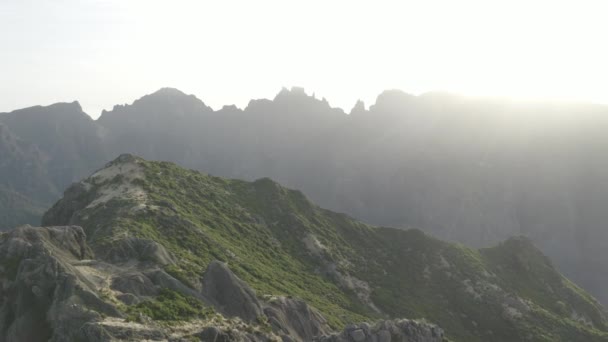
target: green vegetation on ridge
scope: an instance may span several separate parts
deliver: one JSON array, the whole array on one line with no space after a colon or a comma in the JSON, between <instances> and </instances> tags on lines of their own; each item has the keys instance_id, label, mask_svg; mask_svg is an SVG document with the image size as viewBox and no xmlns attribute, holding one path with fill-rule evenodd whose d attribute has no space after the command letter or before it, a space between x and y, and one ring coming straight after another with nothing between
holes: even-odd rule
<instances>
[{"instance_id":1,"label":"green vegetation on ridge","mask_svg":"<svg viewBox=\"0 0 608 342\"><path fill-rule=\"evenodd\" d=\"M200 286L200 278L210 261L217 259L229 263L231 269L261 295L288 295L302 298L322 312L334 328L350 323L390 317L424 318L440 325L454 341L608 341L606 313L588 294L574 286L554 269L546 258L525 239L512 239L497 247L479 251L437 240L418 231L373 227L313 205L300 192L284 188L268 179L261 179L253 183L210 176L165 162L149 162L130 156L123 156L107 166L121 170L111 177L93 177L67 191L64 199L56 204L44 217L43 224L79 224L85 229L90 244L100 258L110 257L117 242L130 237L152 240L160 244L175 257L176 264L165 266L166 271L193 288Z\"/></svg>"},{"instance_id":2,"label":"green vegetation on ridge","mask_svg":"<svg viewBox=\"0 0 608 342\"><path fill-rule=\"evenodd\" d=\"M195 298L191 297L187 297L179 293L165 288L160 293L155 299L142 302L128 308L129 315L129 319L136 320L138 315L142 314L155 320L168 321L176 321L193 318L193 317L204 318L214 313L213 308L206 307L202 302Z\"/></svg>"}]
</instances>

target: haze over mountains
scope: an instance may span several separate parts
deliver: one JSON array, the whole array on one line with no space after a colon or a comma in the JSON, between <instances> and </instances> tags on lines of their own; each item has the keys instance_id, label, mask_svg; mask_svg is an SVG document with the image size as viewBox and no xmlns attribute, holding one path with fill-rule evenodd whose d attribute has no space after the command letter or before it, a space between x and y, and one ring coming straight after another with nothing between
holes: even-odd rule
<instances>
[{"instance_id":1,"label":"haze over mountains","mask_svg":"<svg viewBox=\"0 0 608 342\"><path fill-rule=\"evenodd\" d=\"M166 88L126 105L117 106L94 121L84 113L77 103L28 108L0 115L0 174L0 227L9 228L21 223L35 223L41 214L71 182L79 180L121 153L131 153L153 160L166 160L215 175L250 180L267 177L303 192L322 207L349 214L372 224L400 227L417 227L438 237L475 246L486 246L516 235L527 235L546 253L565 274L590 291L604 303L608 303L608 262L604 256L608 240L608 212L605 208L608 198L607 150L608 108L600 105L523 103L509 100L467 98L446 94L409 95L399 91L385 91L368 110L360 103L349 114L330 106L326 100L307 95L302 89L283 90L272 100L254 100L243 110L230 106L214 111L197 98L174 89Z\"/></svg>"}]
</instances>

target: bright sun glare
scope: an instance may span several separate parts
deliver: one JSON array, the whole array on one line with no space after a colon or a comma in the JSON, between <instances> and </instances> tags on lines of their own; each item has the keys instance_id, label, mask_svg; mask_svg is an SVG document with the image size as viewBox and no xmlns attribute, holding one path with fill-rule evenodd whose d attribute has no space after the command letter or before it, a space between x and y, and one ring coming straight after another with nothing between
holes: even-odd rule
<instances>
[{"instance_id":1,"label":"bright sun glare","mask_svg":"<svg viewBox=\"0 0 608 342\"><path fill-rule=\"evenodd\" d=\"M93 116L117 103L124 103L164 86L176 87L196 95L215 108L234 103L244 107L251 98L272 97L283 86L300 86L327 98L331 104L349 110L359 97L370 103L383 89L396 88L413 93L440 90L472 95L508 96L590 101L608 103L605 82L608 77L608 49L604 41L608 28L603 1L437 1L213 1L172 1L64 0L58 1L8 0L0 3L0 42L4 48L0 53L1 83L0 112L39 103L80 100L84 108Z\"/></svg>"}]
</instances>

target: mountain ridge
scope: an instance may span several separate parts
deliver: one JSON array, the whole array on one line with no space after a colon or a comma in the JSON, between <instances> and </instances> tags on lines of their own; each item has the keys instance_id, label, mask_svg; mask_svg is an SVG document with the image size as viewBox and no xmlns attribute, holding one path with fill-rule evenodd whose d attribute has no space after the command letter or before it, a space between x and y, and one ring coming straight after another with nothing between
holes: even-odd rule
<instances>
[{"instance_id":1,"label":"mountain ridge","mask_svg":"<svg viewBox=\"0 0 608 342\"><path fill-rule=\"evenodd\" d=\"M14 135L38 148L42 154L40 164L45 174L40 182L62 190L121 153L133 153L152 160L167 160L215 175L250 180L267 177L302 191L320 205L377 225L420 228L434 236L478 247L490 245L514 235L527 235L548 255L563 272L591 291L605 303L608 299L604 285L608 280L608 263L603 261L603 247L608 238L603 228L608 216L601 204L608 200L608 180L601 170L608 166L601 156L608 145L603 133L608 127L606 106L576 105L546 105L487 99L480 100L443 94L409 95L399 91L385 91L375 103L356 115L351 115L297 89L284 91L280 101L255 99L242 111L230 106L213 112L201 101L176 90L165 90L150 103L149 99L108 112L103 123L85 118L72 125L69 120L49 120L33 125L22 115L0 115L0 119ZM52 199L26 197L32 202L50 206L60 191L48 192L41 187L39 194ZM86 116L73 108L79 116Z\"/></svg>"},{"instance_id":2,"label":"mountain ridge","mask_svg":"<svg viewBox=\"0 0 608 342\"><path fill-rule=\"evenodd\" d=\"M608 327L606 312L594 299L562 277L543 254L527 238L514 238L497 247L480 251L434 239L420 231L367 226L346 216L320 208L310 202L301 192L287 189L267 178L249 182L210 176L165 162L149 162L131 155L123 155L90 177L66 190L65 197L44 215L43 225L82 225L92 250L100 260L118 265L131 265L135 262L156 265L186 286L197 291L205 287L198 278L213 260L226 261L236 275L252 287L259 297L280 295L300 298L319 310L333 329L339 328L345 324L369 320L405 318L426 318L440 325L449 338L459 341L511 341L516 340L553 341L569 337L573 340L605 340L604 332Z\"/></svg>"}]
</instances>

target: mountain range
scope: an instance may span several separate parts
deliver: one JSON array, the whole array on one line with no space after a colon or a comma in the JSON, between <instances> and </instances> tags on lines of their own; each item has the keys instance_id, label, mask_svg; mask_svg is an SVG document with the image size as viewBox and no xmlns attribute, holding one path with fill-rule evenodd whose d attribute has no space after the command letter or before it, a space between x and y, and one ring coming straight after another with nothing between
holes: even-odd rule
<instances>
[{"instance_id":1,"label":"mountain range","mask_svg":"<svg viewBox=\"0 0 608 342\"><path fill-rule=\"evenodd\" d=\"M349 114L297 88L284 89L272 100L252 100L244 110L230 105L215 111L195 97L166 87L127 105L118 105L95 121L85 114L78 103L62 103L44 107L33 107L0 114L0 227L7 229L23 223L39 224L41 213L61 196L61 191L122 153L132 153L150 160L164 160L218 176L251 180L266 177L300 190L320 206L350 215L370 224L404 228L415 227L436 237L474 247L487 247L516 235L526 236L554 261L557 268L604 303L608 303L608 262L604 256L608 238L606 204L608 199L607 147L608 108L600 105L521 102L504 99L478 99L440 93L413 96L396 90L384 91L368 109L359 102Z\"/></svg>"}]
</instances>

